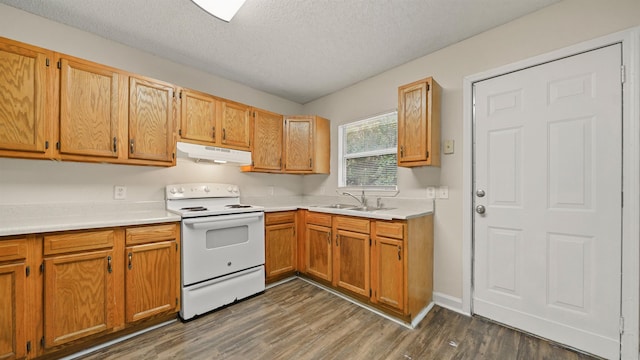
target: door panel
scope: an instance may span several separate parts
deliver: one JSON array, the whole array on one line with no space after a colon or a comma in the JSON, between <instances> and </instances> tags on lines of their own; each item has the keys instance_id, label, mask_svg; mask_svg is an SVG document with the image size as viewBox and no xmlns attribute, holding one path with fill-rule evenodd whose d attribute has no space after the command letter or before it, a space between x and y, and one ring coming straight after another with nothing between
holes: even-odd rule
<instances>
[{"instance_id":1,"label":"door panel","mask_svg":"<svg viewBox=\"0 0 640 360\"><path fill-rule=\"evenodd\" d=\"M619 44L475 83L474 178L476 211L474 217L474 283L473 306L475 313L600 356L610 358L619 357L619 342L621 243L622 104L620 76L621 50ZM482 189L486 195L476 195ZM485 206L484 212L476 206Z\"/></svg>"}]
</instances>

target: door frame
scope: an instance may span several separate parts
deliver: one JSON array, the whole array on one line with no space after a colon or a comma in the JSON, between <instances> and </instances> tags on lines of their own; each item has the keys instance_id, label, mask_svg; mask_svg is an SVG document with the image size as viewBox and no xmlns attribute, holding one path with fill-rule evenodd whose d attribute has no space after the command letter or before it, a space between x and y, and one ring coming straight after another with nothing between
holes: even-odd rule
<instances>
[{"instance_id":1,"label":"door frame","mask_svg":"<svg viewBox=\"0 0 640 360\"><path fill-rule=\"evenodd\" d=\"M620 43L622 47L622 60L625 67L625 79L622 96L623 106L622 138L623 142L623 173L622 186L623 190L622 231L622 279L621 310L624 321L624 332L621 337L621 358L626 359L639 359L640 311L640 169L640 26L601 37L483 72L465 77L463 81L463 195L462 282L462 312L470 315L474 312L472 308L473 213L473 85L477 82L613 44Z\"/></svg>"}]
</instances>

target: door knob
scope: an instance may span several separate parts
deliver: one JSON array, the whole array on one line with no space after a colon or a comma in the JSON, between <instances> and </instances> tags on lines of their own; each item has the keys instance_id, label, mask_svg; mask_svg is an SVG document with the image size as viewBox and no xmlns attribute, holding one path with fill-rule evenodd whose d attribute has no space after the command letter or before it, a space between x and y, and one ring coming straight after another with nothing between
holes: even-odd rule
<instances>
[{"instance_id":1,"label":"door knob","mask_svg":"<svg viewBox=\"0 0 640 360\"><path fill-rule=\"evenodd\" d=\"M478 214L484 214L486 210L485 206L481 205L477 205L475 209Z\"/></svg>"},{"instance_id":2,"label":"door knob","mask_svg":"<svg viewBox=\"0 0 640 360\"><path fill-rule=\"evenodd\" d=\"M484 197L485 195L485 191L481 189L479 189L476 191L476 195L479 197Z\"/></svg>"}]
</instances>

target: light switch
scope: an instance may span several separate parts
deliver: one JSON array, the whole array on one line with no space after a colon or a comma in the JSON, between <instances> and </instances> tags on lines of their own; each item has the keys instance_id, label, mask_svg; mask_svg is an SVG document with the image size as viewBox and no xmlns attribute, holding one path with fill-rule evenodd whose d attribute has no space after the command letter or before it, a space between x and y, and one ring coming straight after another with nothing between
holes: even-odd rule
<instances>
[{"instance_id":1,"label":"light switch","mask_svg":"<svg viewBox=\"0 0 640 360\"><path fill-rule=\"evenodd\" d=\"M444 145L443 152L445 154L453 154L454 152L454 141L453 139L449 139L444 141Z\"/></svg>"}]
</instances>

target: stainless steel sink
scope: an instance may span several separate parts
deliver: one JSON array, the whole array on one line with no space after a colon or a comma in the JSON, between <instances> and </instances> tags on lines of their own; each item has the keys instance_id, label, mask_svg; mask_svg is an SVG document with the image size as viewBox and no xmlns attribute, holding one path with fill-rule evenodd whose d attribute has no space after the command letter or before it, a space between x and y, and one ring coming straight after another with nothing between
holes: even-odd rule
<instances>
[{"instance_id":1,"label":"stainless steel sink","mask_svg":"<svg viewBox=\"0 0 640 360\"><path fill-rule=\"evenodd\" d=\"M396 208L391 208L381 207L383 208L373 207L368 206L366 207L354 207L348 210L350 210L368 212L392 210Z\"/></svg>"},{"instance_id":2,"label":"stainless steel sink","mask_svg":"<svg viewBox=\"0 0 640 360\"><path fill-rule=\"evenodd\" d=\"M334 209L352 209L358 206L354 205L348 204L331 204L329 205L319 205L315 207Z\"/></svg>"}]
</instances>

